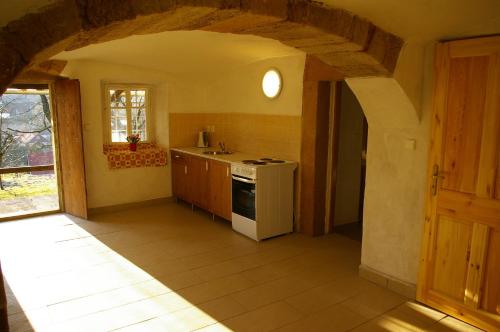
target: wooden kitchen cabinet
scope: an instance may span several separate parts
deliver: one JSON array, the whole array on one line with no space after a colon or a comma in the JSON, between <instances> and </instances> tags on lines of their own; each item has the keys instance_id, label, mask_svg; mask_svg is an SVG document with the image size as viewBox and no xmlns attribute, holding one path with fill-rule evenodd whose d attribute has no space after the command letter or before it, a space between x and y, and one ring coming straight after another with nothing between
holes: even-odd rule
<instances>
[{"instance_id":1,"label":"wooden kitchen cabinet","mask_svg":"<svg viewBox=\"0 0 500 332\"><path fill-rule=\"evenodd\" d=\"M221 162L214 160L210 160L209 164L210 174L209 180L210 196L210 204L211 212L227 220L231 220L232 209L231 202L231 172L229 163Z\"/></svg>"},{"instance_id":2,"label":"wooden kitchen cabinet","mask_svg":"<svg viewBox=\"0 0 500 332\"><path fill-rule=\"evenodd\" d=\"M203 209L210 210L210 193L209 170L209 160L205 158L200 157L190 156L188 161L189 195L193 204Z\"/></svg>"},{"instance_id":3,"label":"wooden kitchen cabinet","mask_svg":"<svg viewBox=\"0 0 500 332\"><path fill-rule=\"evenodd\" d=\"M231 173L230 164L202 157L199 157L172 150L171 152L172 162L172 181L173 195L182 200L195 205L225 219L230 220L232 212Z\"/></svg>"},{"instance_id":4,"label":"wooden kitchen cabinet","mask_svg":"<svg viewBox=\"0 0 500 332\"><path fill-rule=\"evenodd\" d=\"M178 198L186 201L191 203L191 198L189 194L188 162L188 156L182 153L176 151L172 151L171 155L172 163L172 187L173 195Z\"/></svg>"}]
</instances>

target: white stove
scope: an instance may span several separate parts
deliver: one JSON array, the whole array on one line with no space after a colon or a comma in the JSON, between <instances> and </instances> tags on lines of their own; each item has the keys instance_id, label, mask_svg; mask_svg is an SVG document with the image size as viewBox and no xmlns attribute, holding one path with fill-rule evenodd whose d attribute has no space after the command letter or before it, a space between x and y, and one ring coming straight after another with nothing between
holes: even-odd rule
<instances>
[{"instance_id":1,"label":"white stove","mask_svg":"<svg viewBox=\"0 0 500 332\"><path fill-rule=\"evenodd\" d=\"M256 160L243 160L239 162L233 162L231 166L232 180L232 223L233 229L257 241L293 231L293 187L294 171L297 166L296 162L267 158Z\"/></svg>"}]
</instances>

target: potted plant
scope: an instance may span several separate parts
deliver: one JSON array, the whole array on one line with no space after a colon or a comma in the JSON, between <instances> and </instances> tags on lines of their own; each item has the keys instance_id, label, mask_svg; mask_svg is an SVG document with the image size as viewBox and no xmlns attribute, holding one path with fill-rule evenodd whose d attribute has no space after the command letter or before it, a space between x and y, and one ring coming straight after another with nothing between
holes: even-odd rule
<instances>
[{"instance_id":1,"label":"potted plant","mask_svg":"<svg viewBox=\"0 0 500 332\"><path fill-rule=\"evenodd\" d=\"M135 134L127 136L127 142L129 142L129 145L130 151L136 151L137 149L137 144L140 140L140 138L139 134Z\"/></svg>"}]
</instances>

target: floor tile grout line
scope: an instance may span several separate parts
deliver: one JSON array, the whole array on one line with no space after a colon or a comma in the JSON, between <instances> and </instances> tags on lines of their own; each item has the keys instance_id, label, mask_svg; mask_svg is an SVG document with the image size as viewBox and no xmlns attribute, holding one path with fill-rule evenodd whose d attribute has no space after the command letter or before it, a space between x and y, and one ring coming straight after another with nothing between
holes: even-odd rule
<instances>
[{"instance_id":1,"label":"floor tile grout line","mask_svg":"<svg viewBox=\"0 0 500 332\"><path fill-rule=\"evenodd\" d=\"M116 328L115 329L107 330L107 332L112 332L122 330L122 329L136 325L137 325L153 320L161 316L156 316L158 317L153 317L148 319L142 320L142 321L130 324Z\"/></svg>"}]
</instances>

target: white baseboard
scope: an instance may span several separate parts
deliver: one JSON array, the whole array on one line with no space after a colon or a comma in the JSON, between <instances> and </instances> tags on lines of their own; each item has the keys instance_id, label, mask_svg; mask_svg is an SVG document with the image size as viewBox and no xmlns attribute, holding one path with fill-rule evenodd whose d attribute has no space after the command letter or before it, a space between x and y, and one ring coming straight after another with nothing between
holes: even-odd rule
<instances>
[{"instance_id":1,"label":"white baseboard","mask_svg":"<svg viewBox=\"0 0 500 332\"><path fill-rule=\"evenodd\" d=\"M363 278L395 292L411 299L416 299L416 285L414 284L405 282L393 277L368 267L360 264L359 269L359 275Z\"/></svg>"}]
</instances>

